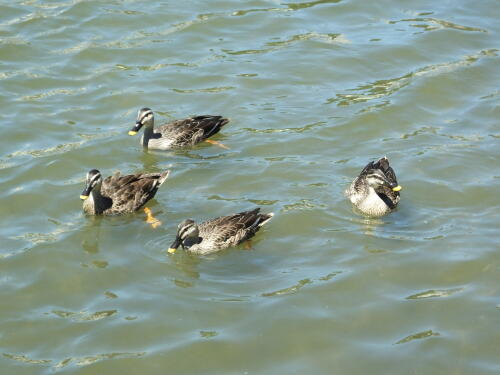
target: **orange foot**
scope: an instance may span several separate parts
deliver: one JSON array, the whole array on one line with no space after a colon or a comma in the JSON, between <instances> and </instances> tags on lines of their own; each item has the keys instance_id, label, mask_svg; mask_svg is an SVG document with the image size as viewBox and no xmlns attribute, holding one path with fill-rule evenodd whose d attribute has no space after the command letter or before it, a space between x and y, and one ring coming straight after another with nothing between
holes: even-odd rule
<instances>
[{"instance_id":1,"label":"orange foot","mask_svg":"<svg viewBox=\"0 0 500 375\"><path fill-rule=\"evenodd\" d=\"M227 149L229 150L230 148L221 143L220 142L208 139L206 140L205 141L205 142L215 145L222 148Z\"/></svg>"},{"instance_id":2,"label":"orange foot","mask_svg":"<svg viewBox=\"0 0 500 375\"><path fill-rule=\"evenodd\" d=\"M145 207L144 210L147 216L146 218L146 222L150 224L152 227L154 229L161 225L161 221L160 221L153 216L151 211L149 208Z\"/></svg>"},{"instance_id":3,"label":"orange foot","mask_svg":"<svg viewBox=\"0 0 500 375\"><path fill-rule=\"evenodd\" d=\"M247 250L251 250L252 248L252 244L251 240L249 240L245 242L244 245L244 249Z\"/></svg>"}]
</instances>

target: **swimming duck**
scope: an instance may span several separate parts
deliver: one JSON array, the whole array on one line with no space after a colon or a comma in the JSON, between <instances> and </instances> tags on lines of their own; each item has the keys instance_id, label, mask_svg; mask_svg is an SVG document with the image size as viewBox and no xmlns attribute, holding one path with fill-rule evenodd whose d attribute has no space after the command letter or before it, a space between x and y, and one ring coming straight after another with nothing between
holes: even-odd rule
<instances>
[{"instance_id":1,"label":"swimming duck","mask_svg":"<svg viewBox=\"0 0 500 375\"><path fill-rule=\"evenodd\" d=\"M134 212L143 206L148 201L153 198L159 188L168 177L169 171L157 173L121 175L119 171L103 180L100 172L94 168L87 173L86 180L86 185L80 197L83 201L83 210L90 215L117 215Z\"/></svg>"},{"instance_id":2,"label":"swimming duck","mask_svg":"<svg viewBox=\"0 0 500 375\"><path fill-rule=\"evenodd\" d=\"M192 253L203 255L208 254L233 246L235 246L249 239L255 235L257 231L273 217L275 213L259 214L260 207L250 211L246 211L231 215L217 218L206 221L198 225L191 219L184 220L178 226L176 237L174 241L168 250L169 253L174 253L179 246Z\"/></svg>"},{"instance_id":3,"label":"swimming duck","mask_svg":"<svg viewBox=\"0 0 500 375\"><path fill-rule=\"evenodd\" d=\"M135 126L127 133L130 135L136 135L139 130L144 126L144 134L141 138L141 143L144 148L163 150L167 150L173 148L192 146L206 139L219 132L221 128L229 122L229 120L220 116L213 116L209 115L195 116L165 124L157 128L154 128L154 118L153 111L149 108L143 108L139 110ZM218 143L214 141L210 143Z\"/></svg>"},{"instance_id":4,"label":"swimming duck","mask_svg":"<svg viewBox=\"0 0 500 375\"><path fill-rule=\"evenodd\" d=\"M399 192L402 188L398 184L394 170L390 167L388 157L383 157L377 161L368 163L346 191L345 194L356 208L362 213L369 216L378 217L385 215L395 209L400 199L400 194Z\"/></svg>"}]
</instances>

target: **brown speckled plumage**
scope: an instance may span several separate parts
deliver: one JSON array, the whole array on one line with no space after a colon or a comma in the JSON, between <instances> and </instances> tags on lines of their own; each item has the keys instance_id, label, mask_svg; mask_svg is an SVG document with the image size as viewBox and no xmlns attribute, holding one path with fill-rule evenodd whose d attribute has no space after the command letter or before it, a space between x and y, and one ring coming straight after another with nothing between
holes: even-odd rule
<instances>
[{"instance_id":1,"label":"brown speckled plumage","mask_svg":"<svg viewBox=\"0 0 500 375\"><path fill-rule=\"evenodd\" d=\"M274 213L263 214L259 213L260 207L250 211L246 211L205 221L198 225L192 220L185 220L179 224L176 240L172 246L176 248L180 245L184 247L188 252L199 254L208 254L230 247L235 246L253 237L259 229L273 217Z\"/></svg>"},{"instance_id":2,"label":"brown speckled plumage","mask_svg":"<svg viewBox=\"0 0 500 375\"><path fill-rule=\"evenodd\" d=\"M148 201L154 197L158 189L167 178L170 172L139 174L122 175L119 171L103 180L98 170L92 170L87 175L87 189L91 183L94 186L90 187L88 198L84 200L83 208L86 213L92 215L117 215L134 212L143 206Z\"/></svg>"},{"instance_id":3,"label":"brown speckled plumage","mask_svg":"<svg viewBox=\"0 0 500 375\"><path fill-rule=\"evenodd\" d=\"M346 191L345 194L360 212L369 216L382 216L390 212L395 209L400 200L400 192L392 189L398 185L397 180L394 170L389 164L387 157L383 157L377 161L368 163ZM372 180L379 180L372 184Z\"/></svg>"},{"instance_id":4,"label":"brown speckled plumage","mask_svg":"<svg viewBox=\"0 0 500 375\"><path fill-rule=\"evenodd\" d=\"M219 132L221 128L229 122L229 120L220 116L204 115L191 117L171 122L154 129L154 118L153 111L148 108L142 108L138 113L136 124L129 134L136 134L144 125L144 133L141 139L141 143L145 148L154 149L167 150L173 148L187 147L192 146L210 137Z\"/></svg>"}]
</instances>

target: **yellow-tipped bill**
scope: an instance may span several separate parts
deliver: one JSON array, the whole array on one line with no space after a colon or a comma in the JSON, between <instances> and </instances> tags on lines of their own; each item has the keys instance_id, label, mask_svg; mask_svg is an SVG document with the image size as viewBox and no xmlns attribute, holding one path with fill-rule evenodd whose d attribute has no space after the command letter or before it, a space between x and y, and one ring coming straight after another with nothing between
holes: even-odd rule
<instances>
[{"instance_id":1,"label":"yellow-tipped bill","mask_svg":"<svg viewBox=\"0 0 500 375\"><path fill-rule=\"evenodd\" d=\"M174 248L170 248L166 251L168 251L168 253L172 254L176 252L176 249Z\"/></svg>"},{"instance_id":2,"label":"yellow-tipped bill","mask_svg":"<svg viewBox=\"0 0 500 375\"><path fill-rule=\"evenodd\" d=\"M396 192L401 190L403 188L399 185L391 189L394 191L396 191Z\"/></svg>"},{"instance_id":3,"label":"yellow-tipped bill","mask_svg":"<svg viewBox=\"0 0 500 375\"><path fill-rule=\"evenodd\" d=\"M131 136L133 136L137 134L137 132L132 130L131 130L127 133Z\"/></svg>"},{"instance_id":4,"label":"yellow-tipped bill","mask_svg":"<svg viewBox=\"0 0 500 375\"><path fill-rule=\"evenodd\" d=\"M88 195L80 195L80 199L82 200L86 200L88 197Z\"/></svg>"}]
</instances>

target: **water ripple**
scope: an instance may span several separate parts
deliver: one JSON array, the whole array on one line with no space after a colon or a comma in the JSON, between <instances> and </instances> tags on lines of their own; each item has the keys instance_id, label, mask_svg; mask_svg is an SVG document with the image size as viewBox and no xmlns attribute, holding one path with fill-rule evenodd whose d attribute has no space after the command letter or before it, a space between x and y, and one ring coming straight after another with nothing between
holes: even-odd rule
<instances>
[{"instance_id":1,"label":"water ripple","mask_svg":"<svg viewBox=\"0 0 500 375\"><path fill-rule=\"evenodd\" d=\"M457 61L439 64L429 65L415 71L399 77L376 81L359 87L354 89L348 89L347 91L360 92L356 94L338 94L334 97L326 100L325 104L330 104L335 103L339 106L348 106L353 104L366 102L390 96L412 83L415 79L429 76L438 75L451 72L473 64L479 60L484 58L495 57L497 56L498 49L483 50L473 55L468 55Z\"/></svg>"},{"instance_id":2,"label":"water ripple","mask_svg":"<svg viewBox=\"0 0 500 375\"><path fill-rule=\"evenodd\" d=\"M447 21L439 19L433 18L413 18L409 19L404 19L396 21L389 21L389 24L393 24L405 22L428 22L425 24L410 24L411 27L421 28L426 31L430 31L448 28L449 29L453 29L463 31L478 32L482 32L487 33L488 31L484 29L466 26L461 25Z\"/></svg>"},{"instance_id":3,"label":"water ripple","mask_svg":"<svg viewBox=\"0 0 500 375\"><path fill-rule=\"evenodd\" d=\"M295 127L275 129L276 128L264 129L242 128L242 130L253 133L263 133L267 134L278 133L300 133L307 132L313 129L327 125L327 122L323 121L319 121L299 127Z\"/></svg>"},{"instance_id":4,"label":"water ripple","mask_svg":"<svg viewBox=\"0 0 500 375\"><path fill-rule=\"evenodd\" d=\"M67 366L73 362L76 366L85 366L93 364L100 361L118 358L128 358L141 357L147 354L146 352L114 352L112 353L98 354L84 357L66 358L58 362L53 368L62 368Z\"/></svg>"},{"instance_id":5,"label":"water ripple","mask_svg":"<svg viewBox=\"0 0 500 375\"><path fill-rule=\"evenodd\" d=\"M298 11L309 8L319 5L340 3L343 0L318 0L316 1L305 2L289 3L282 3L280 4L286 6L286 8L258 8L241 10L233 11L230 15L237 16L243 16L251 13L258 12L283 12Z\"/></svg>"},{"instance_id":6,"label":"water ripple","mask_svg":"<svg viewBox=\"0 0 500 375\"><path fill-rule=\"evenodd\" d=\"M99 311L94 313L90 313L85 311L75 312L60 310L53 310L52 313L57 316L63 318L69 319L76 322L91 321L97 321L114 315L119 311L115 310L111 310Z\"/></svg>"},{"instance_id":7,"label":"water ripple","mask_svg":"<svg viewBox=\"0 0 500 375\"><path fill-rule=\"evenodd\" d=\"M87 89L85 88L80 88L78 89L55 89L43 92L38 94L25 96L21 97L19 100L27 101L38 100L57 95L75 95L83 93L87 91Z\"/></svg>"},{"instance_id":8,"label":"water ripple","mask_svg":"<svg viewBox=\"0 0 500 375\"><path fill-rule=\"evenodd\" d=\"M95 134L79 134L80 137L84 138L83 140L76 142L60 144L50 147L42 149L37 149L17 151L14 152L5 156L3 160L0 158L0 169L9 168L20 164L25 156L29 156L33 158L40 158L49 156L65 154L69 152L80 148L84 145L92 141L109 138L120 134L120 132L110 132L105 134L101 133ZM16 163L12 162L14 159Z\"/></svg>"},{"instance_id":9,"label":"water ripple","mask_svg":"<svg viewBox=\"0 0 500 375\"><path fill-rule=\"evenodd\" d=\"M23 354L2 353L4 357L17 361L26 363L31 364L41 364L43 365L48 364L52 362L51 360L43 359L33 359Z\"/></svg>"},{"instance_id":10,"label":"water ripple","mask_svg":"<svg viewBox=\"0 0 500 375\"><path fill-rule=\"evenodd\" d=\"M309 40L313 40L324 43L333 44L337 43L340 44L346 44L351 42L342 34L329 34L313 32L302 34L298 34L284 40L268 42L263 47L256 49L233 50L227 49L222 49L222 51L230 55L244 55L261 54L276 51L290 46L296 43Z\"/></svg>"},{"instance_id":11,"label":"water ripple","mask_svg":"<svg viewBox=\"0 0 500 375\"><path fill-rule=\"evenodd\" d=\"M307 278L297 282L297 283L289 287L283 288L275 291L262 293L261 296L264 297L272 297L286 295L294 294L307 285L313 284L313 279ZM343 272L341 271L336 271L328 274L320 277L316 280L323 282L329 281Z\"/></svg>"},{"instance_id":12,"label":"water ripple","mask_svg":"<svg viewBox=\"0 0 500 375\"><path fill-rule=\"evenodd\" d=\"M289 8L293 10L300 10L310 8L319 5L340 3L343 0L317 0L315 1L304 2L288 3L282 3L282 5L286 5Z\"/></svg>"},{"instance_id":13,"label":"water ripple","mask_svg":"<svg viewBox=\"0 0 500 375\"><path fill-rule=\"evenodd\" d=\"M263 298L264 297L271 297L284 295L293 294L297 292L302 288L307 285L312 283L313 282L309 279L305 279L301 280L296 284L292 286L278 290L271 292L262 293Z\"/></svg>"},{"instance_id":14,"label":"water ripple","mask_svg":"<svg viewBox=\"0 0 500 375\"><path fill-rule=\"evenodd\" d=\"M440 333L432 331L433 330L426 330L428 331L424 331L410 335L400 340L395 343L396 345L401 344L407 343L416 340L423 339L435 336L440 336Z\"/></svg>"},{"instance_id":15,"label":"water ripple","mask_svg":"<svg viewBox=\"0 0 500 375\"><path fill-rule=\"evenodd\" d=\"M194 93L198 92L205 93L217 93L221 92L235 89L235 87L231 86L222 86L220 87L203 88L197 89L182 89L172 88L171 90L178 93Z\"/></svg>"},{"instance_id":16,"label":"water ripple","mask_svg":"<svg viewBox=\"0 0 500 375\"><path fill-rule=\"evenodd\" d=\"M411 295L411 296L406 297L406 299L424 299L428 298L445 297L449 296L456 293L464 290L464 288L452 288L454 289L430 290L426 291Z\"/></svg>"}]
</instances>

